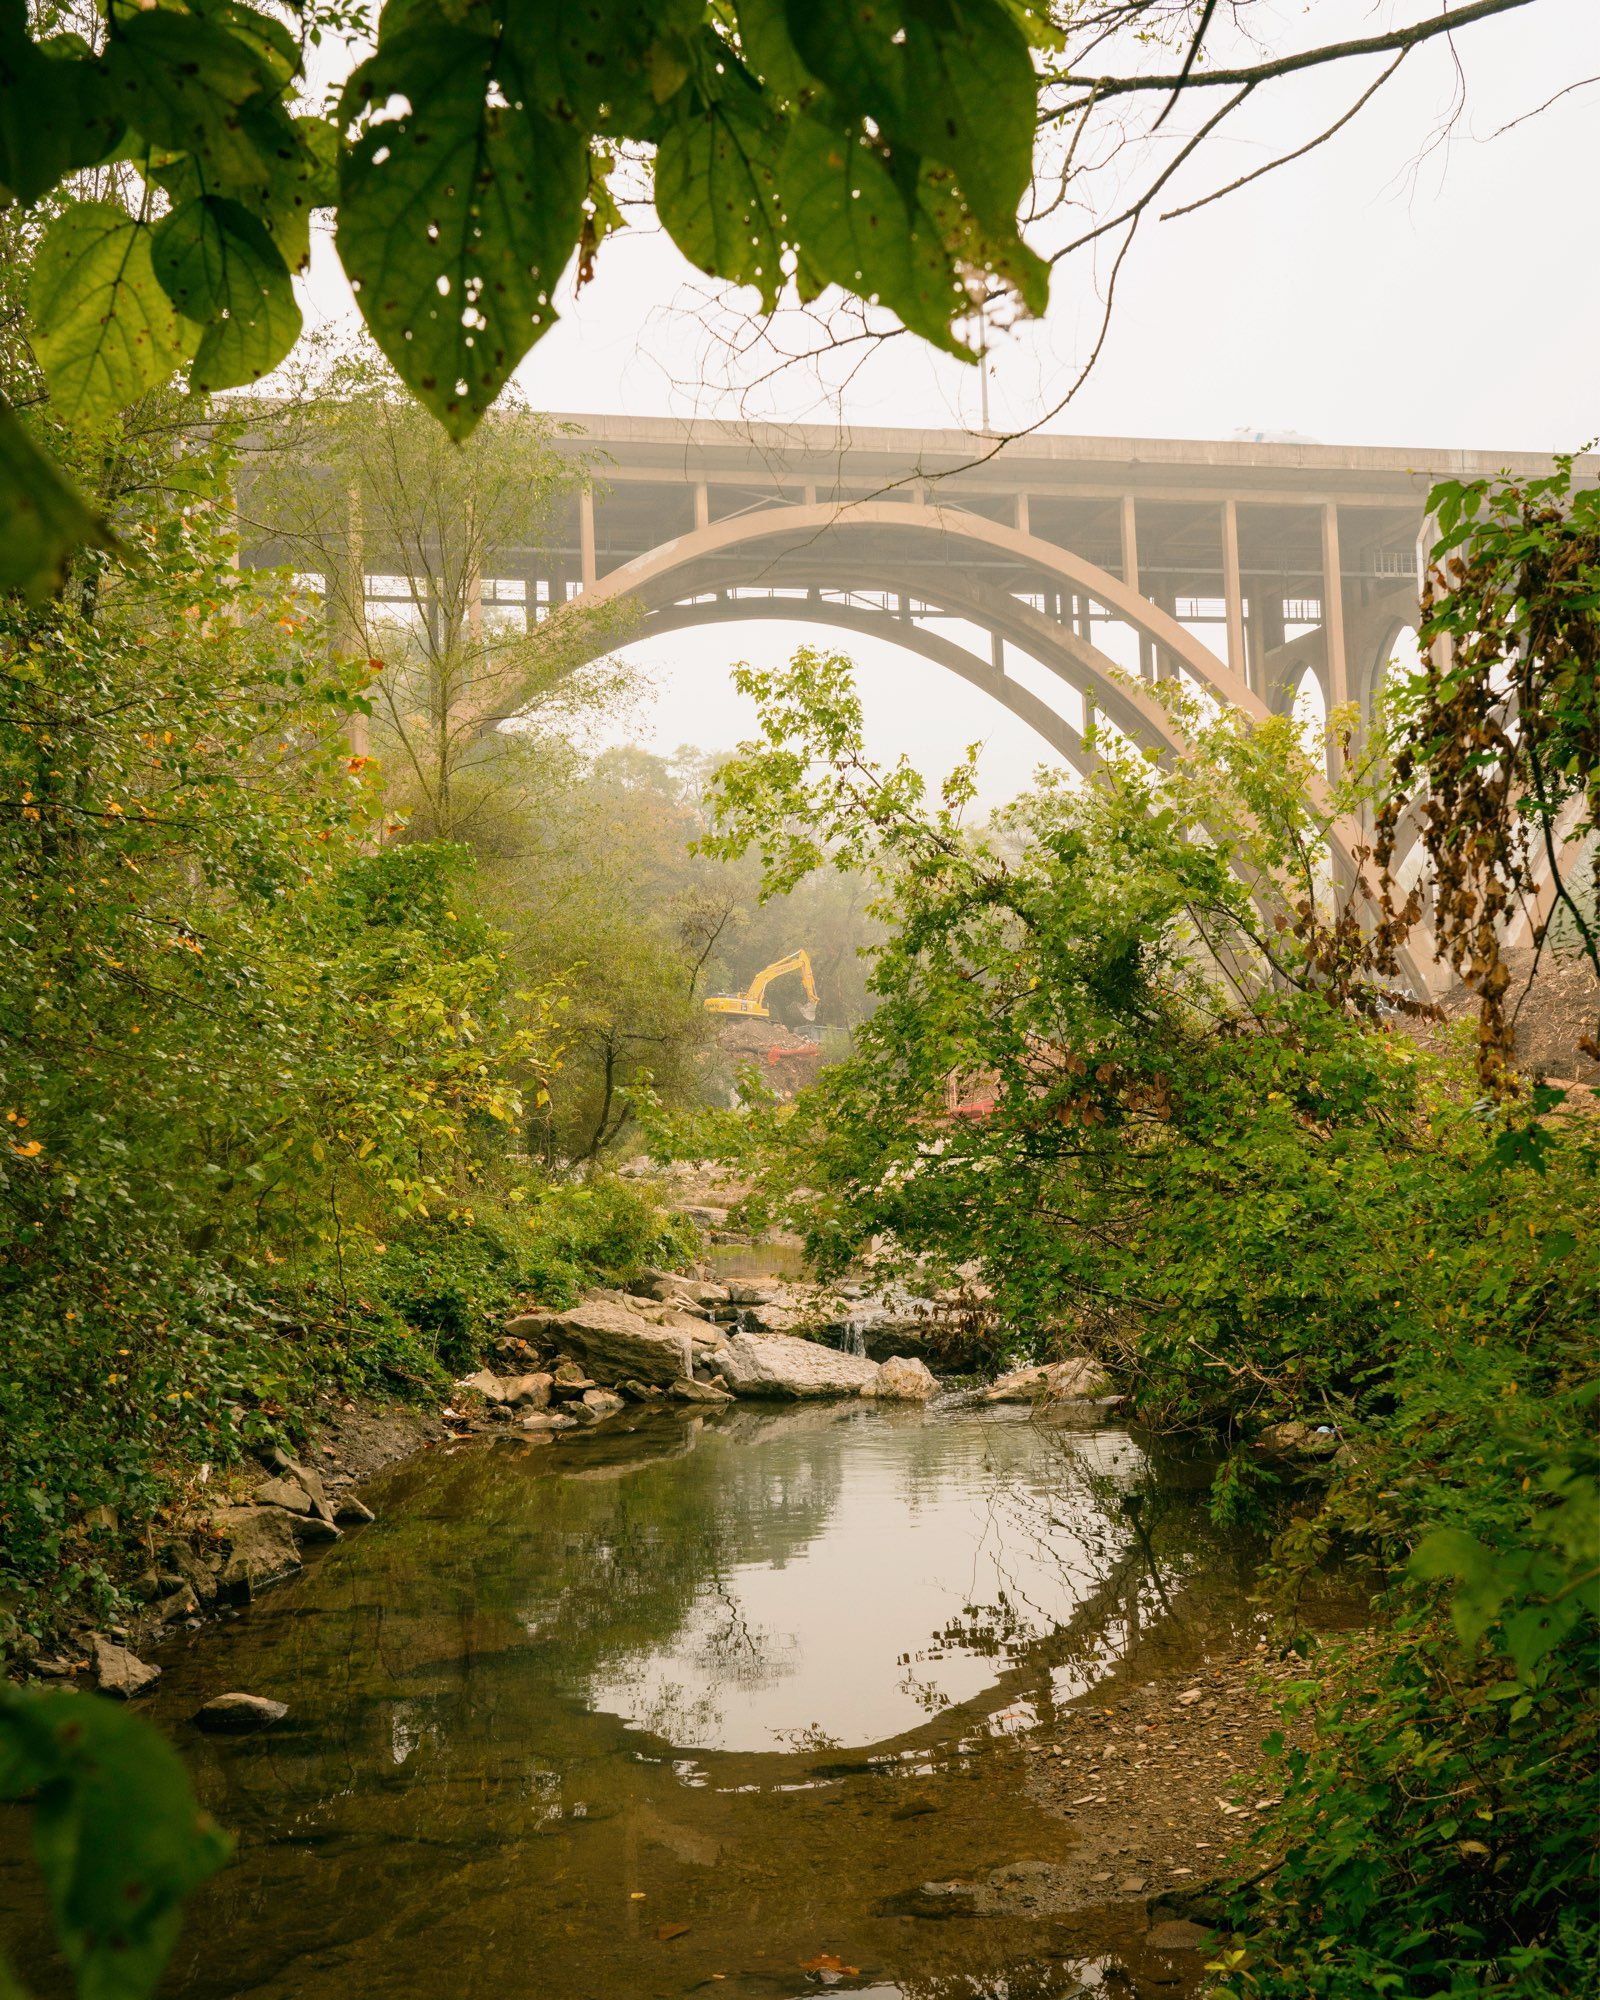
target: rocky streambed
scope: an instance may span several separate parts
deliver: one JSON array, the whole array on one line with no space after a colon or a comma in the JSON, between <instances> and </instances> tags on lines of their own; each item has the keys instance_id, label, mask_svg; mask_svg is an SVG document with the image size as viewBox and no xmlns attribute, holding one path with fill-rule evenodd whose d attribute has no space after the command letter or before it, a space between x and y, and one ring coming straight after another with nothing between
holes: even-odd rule
<instances>
[{"instance_id":1,"label":"rocky streambed","mask_svg":"<svg viewBox=\"0 0 1600 2000\"><path fill-rule=\"evenodd\" d=\"M570 1307L535 1310L513 1317L493 1343L489 1364L460 1380L441 1411L335 1409L303 1460L269 1448L257 1478L152 1544L152 1563L135 1585L142 1606L124 1622L34 1663L37 1672L62 1679L85 1675L107 1693L129 1699L150 1691L160 1672L144 1655L171 1632L238 1609L302 1569L308 1556L374 1519L356 1487L388 1464L451 1438L504 1433L536 1445L655 1412L715 1417L737 1405L849 1401L924 1407L941 1393L941 1383L918 1355L889 1352L879 1361L865 1352L864 1326L891 1351L898 1333L914 1345L938 1313L936 1302L859 1286L827 1287L799 1278L709 1277L652 1269L630 1290L596 1289ZM969 1395L982 1402L1027 1404L1051 1411L1058 1420L1100 1423L1119 1405L1103 1369L1084 1356L1011 1371Z\"/></svg>"},{"instance_id":2,"label":"rocky streambed","mask_svg":"<svg viewBox=\"0 0 1600 2000\"><path fill-rule=\"evenodd\" d=\"M737 1398L800 1400L857 1396L888 1401L927 1402L941 1385L920 1355L894 1351L897 1335L920 1338L934 1309L932 1302L776 1279L708 1280L684 1273L652 1272L637 1292L595 1291L573 1308L529 1312L511 1321L495 1347L496 1362L457 1385L482 1399L496 1418L533 1430L559 1429L615 1415L626 1403L674 1399L704 1407ZM1004 1374L982 1392L989 1400L1055 1403L1069 1400L1107 1409L1110 1383L1103 1369L1084 1356ZM885 1354L876 1360L867 1351L867 1327Z\"/></svg>"},{"instance_id":3,"label":"rocky streambed","mask_svg":"<svg viewBox=\"0 0 1600 2000\"><path fill-rule=\"evenodd\" d=\"M1256 1662L1248 1550L1212 1528L1190 1475L1123 1430L976 1395L918 1400L811 1394L641 1397L549 1320L527 1345L552 1383L542 1413L587 1409L565 1430L524 1429L517 1408L461 1386L426 1449L361 1486L365 1520L347 1508L346 1464L382 1447L353 1412L301 1462L267 1466L244 1512L272 1520L270 1554L292 1548L299 1564L239 1615L173 1630L149 1655L162 1670L141 1703L180 1744L211 1810L240 1837L237 1861L195 1901L169 1982L183 2000L287 2000L317 1990L359 2000L491 1992L528 2000L673 2000L716 1988L757 2000L798 2000L821 1984L888 1997L1177 1993L1199 1977L1213 1910L1197 1892L1219 1870L1236 1803L1219 1747L1247 1766L1254 1712L1232 1729L1229 1694ZM0 1818L0 1899L29 1970L27 1871ZM614 1375L621 1408L595 1413L564 1364ZM208 1556L219 1599L250 1576L237 1548ZM701 1320L718 1341L797 1339ZM1123 1497L1145 1495L1136 1535Z\"/></svg>"}]
</instances>

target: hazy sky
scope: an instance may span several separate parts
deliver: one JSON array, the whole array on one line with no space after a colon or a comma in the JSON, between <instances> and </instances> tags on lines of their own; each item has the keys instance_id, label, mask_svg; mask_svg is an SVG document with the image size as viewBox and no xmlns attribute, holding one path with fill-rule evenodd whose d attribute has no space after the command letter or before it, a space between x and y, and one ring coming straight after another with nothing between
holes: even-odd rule
<instances>
[{"instance_id":1,"label":"hazy sky","mask_svg":"<svg viewBox=\"0 0 1600 2000\"><path fill-rule=\"evenodd\" d=\"M1600 77L1600 0L1540 0L1417 52L1348 128L1305 159L1193 217L1148 228L1125 263L1109 337L1097 369L1049 429L1072 433L1226 438L1237 430L1292 431L1323 442L1546 450L1578 446L1600 430L1600 264L1595 195L1600 149L1600 79L1498 137L1493 134L1577 80ZM735 365L708 340L695 304L710 289L661 234L636 230L604 246L597 276L525 362L518 378L532 401L551 412L759 416L977 428L978 372L903 339L834 391L799 369L758 387L755 364ZM968 740L984 737L990 788L1011 790L1046 752L1033 733L948 676L889 647L852 639L879 749L905 748L925 768L943 767ZM676 635L638 649L657 677L656 742L731 743L743 722L725 679L730 660L783 658L805 633L764 623ZM1048 319L999 343L988 364L990 415L996 427L1029 424L1057 402L1094 342L1104 273L1085 260L1058 270ZM1269 93L1236 138L1215 142L1172 184L1173 199L1191 198L1234 179L1332 122L1383 66L1375 61L1300 78ZM1438 0L1283 0L1273 49L1371 33L1433 12ZM310 277L313 306L323 317L349 309L338 267L324 245Z\"/></svg>"}]
</instances>

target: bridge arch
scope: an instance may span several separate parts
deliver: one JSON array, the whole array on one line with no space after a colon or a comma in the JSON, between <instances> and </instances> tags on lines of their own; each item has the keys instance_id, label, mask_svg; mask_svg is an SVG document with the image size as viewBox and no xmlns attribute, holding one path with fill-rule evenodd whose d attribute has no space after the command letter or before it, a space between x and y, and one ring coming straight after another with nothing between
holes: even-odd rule
<instances>
[{"instance_id":1,"label":"bridge arch","mask_svg":"<svg viewBox=\"0 0 1600 2000\"><path fill-rule=\"evenodd\" d=\"M763 601L729 599L725 593L740 587L831 586L905 591L894 560L911 543L931 544L942 559L936 580L919 580L910 594L940 615L969 620L1013 643L1096 703L1125 734L1167 756L1181 753L1183 740L1165 709L1090 641L1009 590L963 576L958 559L963 549L998 551L1086 596L1159 647L1215 699L1259 722L1271 714L1267 704L1177 619L1116 576L1071 550L966 510L923 503L876 500L839 505L780 505L710 522L664 542L593 580L582 593L590 604L630 598L644 610L647 632L733 621ZM896 618L864 616L862 628L893 639L980 686L1039 727L1049 707L996 669L979 679L972 654ZM1329 831L1335 871L1347 881L1369 871L1360 827L1342 818ZM843 625L825 599L768 599L758 616ZM1426 995L1432 987L1423 959L1402 949L1403 974L1416 992ZM1039 732L1055 741L1055 724Z\"/></svg>"},{"instance_id":2,"label":"bridge arch","mask_svg":"<svg viewBox=\"0 0 1600 2000\"><path fill-rule=\"evenodd\" d=\"M822 625L888 641L930 661L982 691L1031 728L1081 774L1087 774L1096 761L1079 730L1041 698L953 640L925 630L911 621L818 598L801 601L777 599L724 599L716 604L672 604L646 616L630 644L658 635L724 623L780 621Z\"/></svg>"},{"instance_id":3,"label":"bridge arch","mask_svg":"<svg viewBox=\"0 0 1600 2000\"><path fill-rule=\"evenodd\" d=\"M891 560L894 542L912 538L939 547L947 560L964 546L998 552L1087 596L1159 646L1219 699L1259 720L1269 712L1257 695L1177 619L1107 570L1068 549L982 515L922 502L864 501L841 506L817 504L770 507L710 523L665 542L596 579L583 593L593 603L627 595L651 611L696 591L693 575L724 557L757 555L757 565L746 568L746 581L775 583L814 562L837 564L837 557ZM1047 629L1054 623L1036 614Z\"/></svg>"}]
</instances>

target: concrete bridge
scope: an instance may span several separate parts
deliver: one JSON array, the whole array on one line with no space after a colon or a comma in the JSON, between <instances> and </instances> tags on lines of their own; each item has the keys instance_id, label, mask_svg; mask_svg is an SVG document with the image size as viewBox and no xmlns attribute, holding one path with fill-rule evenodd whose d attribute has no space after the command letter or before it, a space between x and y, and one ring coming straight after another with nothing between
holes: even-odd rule
<instances>
[{"instance_id":1,"label":"concrete bridge","mask_svg":"<svg viewBox=\"0 0 1600 2000\"><path fill-rule=\"evenodd\" d=\"M1437 479L1548 470L1544 458L1273 443L1028 437L1004 446L964 433L584 417L562 448L598 461L597 490L574 503L564 546L503 550L485 592L536 607L577 595L631 598L642 614L635 636L748 619L780 619L875 635L905 647L989 693L1076 765L1083 763L1081 724L1086 703L1140 739L1169 734L1163 712L1125 684L1130 673L1149 681L1183 672L1250 714L1286 710L1310 675L1326 708L1353 699L1367 715L1398 639L1415 620L1425 496ZM950 620L980 639L951 635Z\"/></svg>"},{"instance_id":2,"label":"concrete bridge","mask_svg":"<svg viewBox=\"0 0 1600 2000\"><path fill-rule=\"evenodd\" d=\"M486 552L481 583L484 613L530 623L571 598L631 600L641 614L628 639L752 619L782 620L895 642L989 694L1078 769L1088 766L1083 724L1092 709L1136 741L1179 748L1170 718L1141 686L1180 674L1249 715L1283 713L1313 683L1323 711L1353 700L1366 720L1398 643L1415 621L1428 489L1440 479L1541 474L1551 462L1540 456L1262 442L1032 436L1005 443L959 431L776 425L589 416L564 418L558 449L593 466L594 486L574 498L564 530ZM363 550L369 611L412 603L410 581L383 577L383 551ZM1338 828L1334 846L1349 856L1360 830ZM1439 977L1414 967L1419 986Z\"/></svg>"},{"instance_id":3,"label":"concrete bridge","mask_svg":"<svg viewBox=\"0 0 1600 2000\"><path fill-rule=\"evenodd\" d=\"M1548 471L1544 457L1273 443L1033 436L1005 444L962 432L573 416L556 448L595 467L595 487L572 501L563 530L486 552L481 592L493 615L531 621L574 596L630 599L641 613L632 637L749 619L778 619L874 635L907 648L991 694L1071 761L1082 764L1081 720L1089 703L1134 737L1163 739L1171 733L1161 710L1125 683L1185 674L1249 714L1286 711L1310 676L1326 709L1353 699L1367 716L1398 639L1415 620L1426 492L1439 478ZM369 608L412 604L410 579L387 576L383 550L364 549ZM278 560L287 552L264 546L253 559Z\"/></svg>"}]
</instances>

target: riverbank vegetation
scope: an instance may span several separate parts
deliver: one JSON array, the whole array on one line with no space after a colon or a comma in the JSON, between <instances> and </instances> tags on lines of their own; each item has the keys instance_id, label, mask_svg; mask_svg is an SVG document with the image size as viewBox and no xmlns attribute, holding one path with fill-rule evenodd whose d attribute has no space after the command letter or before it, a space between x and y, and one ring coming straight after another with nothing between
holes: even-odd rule
<instances>
[{"instance_id":1,"label":"riverbank vegetation","mask_svg":"<svg viewBox=\"0 0 1600 2000\"><path fill-rule=\"evenodd\" d=\"M0 605L0 1041L6 1050L0 1182L0 1289L9 1331L0 1387L0 1646L26 1659L54 1629L114 1618L156 1521L196 1501L247 1452L299 1438L321 1398L361 1391L436 1396L475 1361L515 1300L555 1303L688 1250L681 1226L609 1171L642 1111L697 1102L717 1085L704 991L747 978L783 917L757 904L755 872L692 855L704 770L583 742L634 690L618 664L571 672L581 614L475 640L465 588L428 622L382 619L319 557L317 516L283 507L294 567L242 572L233 504L242 486L262 505L292 486L316 409L262 447L262 416L154 392L87 442L59 439L117 528L123 554L87 557L58 597ZM510 502L478 458L437 466L374 370L359 371L365 436L389 438L364 495L411 549ZM523 491L558 494L565 476L531 417L513 459ZM848 961L849 885L807 907ZM461 725L480 679L522 726ZM14 391L32 366L18 315L8 356Z\"/></svg>"},{"instance_id":2,"label":"riverbank vegetation","mask_svg":"<svg viewBox=\"0 0 1600 2000\"><path fill-rule=\"evenodd\" d=\"M1419 914L1327 876L1329 832L1372 809L1388 765L1384 744L1350 757L1331 789L1291 720L1249 726L1170 686L1164 694L1193 749L1166 768L1107 736L1093 783L1044 785L989 823L973 825L970 763L931 797L914 771L869 760L848 661L803 651L784 673L743 675L764 731L718 774L719 848L759 854L775 891L836 860L874 873L886 936L870 972L877 1003L848 1059L794 1105L758 1112L755 1143L768 1195L826 1268L842 1268L869 1246L982 1287L1008 1337L1098 1354L1127 1386L1142 1418L1217 1450L1216 1513L1276 1525L1275 1595L1288 1631L1310 1652L1297 1699L1309 1736L1280 1755L1281 1800L1267 1818L1233 1914L1250 1941L1216 1981L1228 1995L1582 1991L1595 1948L1594 1844L1584 1805L1600 1772L1593 1677L1597 1598L1593 1332L1600 1319L1600 1134L1588 1090L1526 1083L1485 1096L1470 1040L1440 1055L1415 1034L1390 981ZM1295 1630L1298 1593L1326 1562L1355 1566L1376 1593L1370 1631L1317 1644Z\"/></svg>"}]
</instances>

